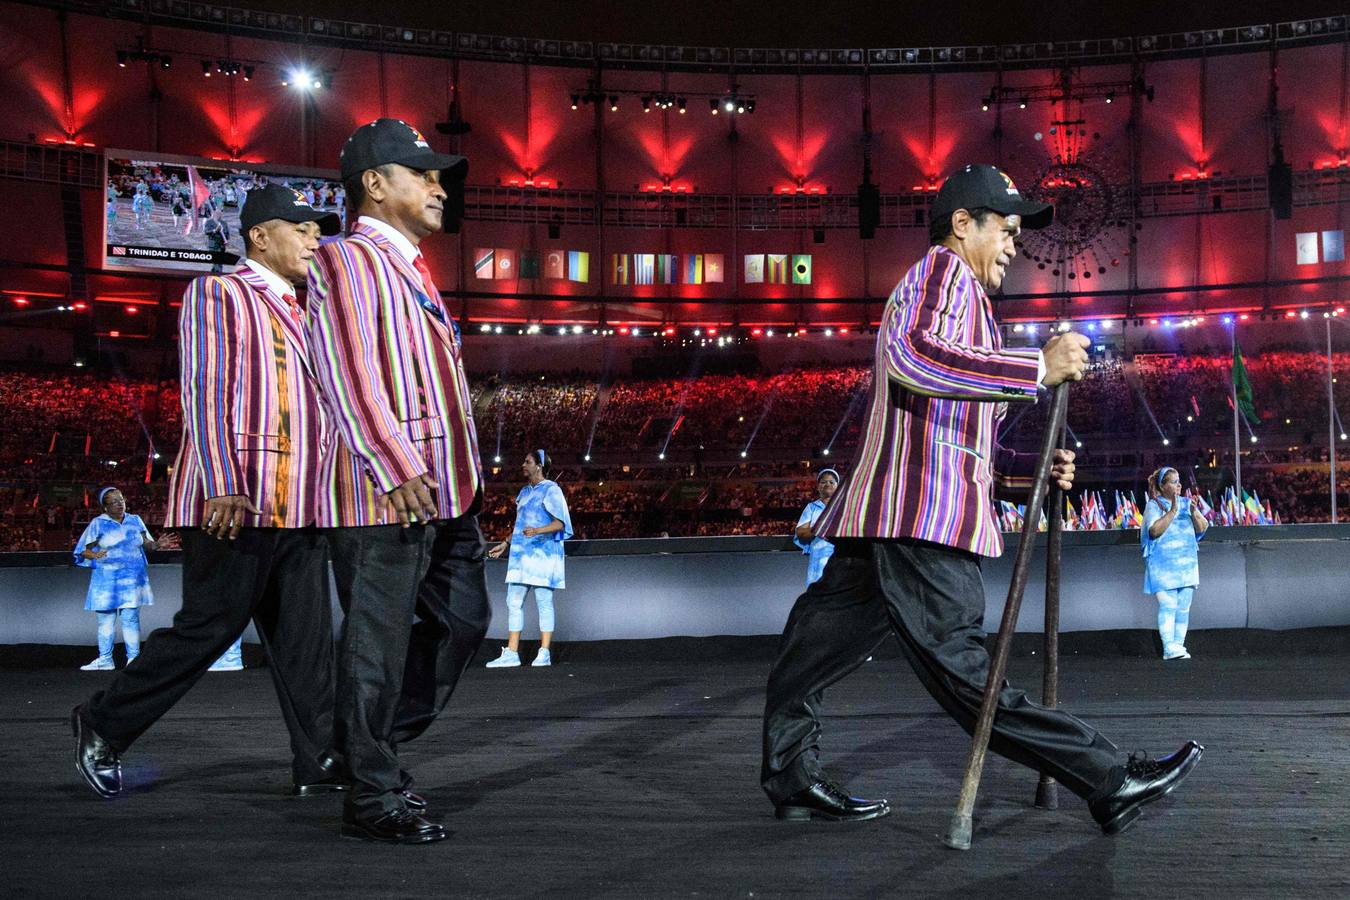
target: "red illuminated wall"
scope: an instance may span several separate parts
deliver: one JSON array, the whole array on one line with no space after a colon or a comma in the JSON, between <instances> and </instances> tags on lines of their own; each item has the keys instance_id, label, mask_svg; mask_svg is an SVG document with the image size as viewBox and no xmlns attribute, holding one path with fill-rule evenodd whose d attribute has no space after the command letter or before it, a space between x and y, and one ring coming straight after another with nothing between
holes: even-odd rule
<instances>
[{"instance_id":1,"label":"red illuminated wall","mask_svg":"<svg viewBox=\"0 0 1350 900\"><path fill-rule=\"evenodd\" d=\"M862 177L864 96L871 92L873 176L885 194L913 194L964 161L994 161L1027 185L1058 153L1089 161L1119 190L1136 178L1145 187L1265 174L1271 150L1267 111L1271 57L1265 52L1146 62L1141 69L1156 98L1139 106L1136 150L1131 149L1129 97L1090 100L1070 111L1044 104L981 111L995 72L840 74L742 74L738 88L757 97L755 115L711 117L704 97L690 98L687 114L641 111L637 95L621 94L619 112L568 109L569 94L584 89L593 70L423 57L238 37L71 14L63 27L50 9L0 3L0 87L6 108L0 139L85 141L96 145L332 168L351 128L380 114L404 118L470 158L470 183L489 186L534 177L568 190L631 192L667 182L697 195L766 195L798 185L851 197ZM592 321L603 303L610 321L857 322L877 314L878 304L926 245L926 229L910 220L863 242L854 227L827 227L819 244L810 228L655 228L567 225L551 240L543 223L469 221L460 236L435 237L425 247L439 281L446 291L486 294L457 301L474 317ZM1013 268L1003 313L1013 317L1182 313L1199 308L1301 304L1343 299L1346 262L1294 265L1294 234L1345 227L1345 204L1324 200L1296 207L1291 221L1274 221L1266 208L1214 207L1208 197L1180 215L1145 214L1138 230L1109 227L1079 257L1089 274L1024 258ZM1346 44L1285 49L1280 55L1278 115L1285 152L1298 174L1340 162L1349 142L1345 96ZM66 264L57 186L11 179L0 182L9 237L3 256L12 264ZM590 251L590 282L473 279L469 257L478 246ZM723 285L610 285L609 255L616 252L722 253L730 275ZM614 70L604 74L604 90L705 94L729 89L728 75ZM815 267L811 286L742 284L739 275L743 253L812 253ZM179 283L94 275L93 290L155 298L177 293ZM140 41L175 52L173 68L115 64L115 51ZM331 88L306 95L279 85L279 74L295 64L332 74ZM218 56L258 61L253 81L202 76L199 60ZM454 139L432 134L455 96L472 131ZM9 287L51 283L55 275L21 266L0 269ZM1056 76L1050 68L1005 71L1004 87L1043 85ZM1128 64L1079 69L1079 82L1129 80ZM98 228L87 228L89 260L100 259ZM1317 283L1262 287L1266 282L1311 279ZM1182 290L1209 284L1229 287L1201 292ZM96 211L98 198L88 191L85 206ZM872 297L870 307L842 302Z\"/></svg>"}]
</instances>

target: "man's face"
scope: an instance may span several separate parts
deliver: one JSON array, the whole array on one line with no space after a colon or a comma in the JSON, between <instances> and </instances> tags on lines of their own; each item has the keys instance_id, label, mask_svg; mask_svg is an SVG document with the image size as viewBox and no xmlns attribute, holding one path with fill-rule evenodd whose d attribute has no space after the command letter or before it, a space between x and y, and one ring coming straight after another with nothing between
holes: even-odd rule
<instances>
[{"instance_id":1,"label":"man's face","mask_svg":"<svg viewBox=\"0 0 1350 900\"><path fill-rule=\"evenodd\" d=\"M446 192L439 182L439 172L435 170L419 171L397 164L391 164L377 174L380 181L381 194L377 200L380 216L406 233L419 239L442 229L443 210Z\"/></svg>"},{"instance_id":2,"label":"man's face","mask_svg":"<svg viewBox=\"0 0 1350 900\"><path fill-rule=\"evenodd\" d=\"M274 219L254 227L252 235L260 262L293 284L301 284L306 280L310 261L319 243L320 227L316 222L292 223ZM263 235L254 236L259 229Z\"/></svg>"},{"instance_id":3,"label":"man's face","mask_svg":"<svg viewBox=\"0 0 1350 900\"><path fill-rule=\"evenodd\" d=\"M1016 255L1015 239L1020 233L1020 215L1005 216L991 211L980 224L963 210L958 210L953 216L953 230L959 240L961 254L987 292L993 293L1001 286L1008 267Z\"/></svg>"}]
</instances>

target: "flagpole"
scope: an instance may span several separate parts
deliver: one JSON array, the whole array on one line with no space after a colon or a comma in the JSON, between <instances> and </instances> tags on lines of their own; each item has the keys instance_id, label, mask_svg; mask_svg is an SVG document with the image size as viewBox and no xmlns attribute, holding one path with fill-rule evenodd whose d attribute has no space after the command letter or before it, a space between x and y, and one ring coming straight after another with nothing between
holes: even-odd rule
<instances>
[{"instance_id":1,"label":"flagpole","mask_svg":"<svg viewBox=\"0 0 1350 900\"><path fill-rule=\"evenodd\" d=\"M1235 466L1235 480L1237 493L1240 499L1242 487L1240 451L1239 413L1235 370L1230 376L1232 396L1233 416L1233 432L1235 456L1234 460ZM1236 366L1236 322L1233 322L1232 330L1233 365Z\"/></svg>"},{"instance_id":2,"label":"flagpole","mask_svg":"<svg viewBox=\"0 0 1350 900\"><path fill-rule=\"evenodd\" d=\"M1337 523L1337 471L1334 393L1333 388L1334 378L1330 316L1324 313L1326 327L1328 375L1327 379L1328 397L1329 458L1330 464L1331 520L1332 525Z\"/></svg>"}]
</instances>

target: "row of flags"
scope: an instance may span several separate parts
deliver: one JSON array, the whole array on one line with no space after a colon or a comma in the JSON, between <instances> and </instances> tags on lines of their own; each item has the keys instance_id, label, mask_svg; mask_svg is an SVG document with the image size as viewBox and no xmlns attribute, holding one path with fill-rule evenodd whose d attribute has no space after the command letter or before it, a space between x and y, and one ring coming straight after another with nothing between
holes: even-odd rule
<instances>
[{"instance_id":1,"label":"row of flags","mask_svg":"<svg viewBox=\"0 0 1350 900\"><path fill-rule=\"evenodd\" d=\"M614 253L610 259L611 284L619 285L687 284L724 283L726 270L724 254L701 254ZM530 279L542 278L588 282L590 278L590 253L583 251L547 250L543 251L502 248L477 248L473 257L474 277L481 280ZM812 256L808 254L746 254L743 261L743 282L749 284L762 283L808 285L812 283Z\"/></svg>"},{"instance_id":2,"label":"row of flags","mask_svg":"<svg viewBox=\"0 0 1350 900\"><path fill-rule=\"evenodd\" d=\"M541 278L586 282L590 281L590 253L586 251L549 250L545 252L504 248L477 248L474 253L474 278L486 280L529 278Z\"/></svg>"},{"instance_id":3,"label":"row of flags","mask_svg":"<svg viewBox=\"0 0 1350 900\"><path fill-rule=\"evenodd\" d=\"M1144 514L1133 493L1114 492L1114 503L1109 510L1100 491L1084 493L1077 508L1071 499L1066 497L1062 517L1063 531L1103 531L1143 528ZM1185 495L1211 525L1225 526L1282 525L1279 514L1272 509L1269 501L1261 501L1255 491L1249 492L1244 488L1240 493L1230 485L1221 495L1217 504L1211 495L1188 490ZM1000 500L996 510L1002 531L1021 532L1025 521L1025 505L1016 505ZM1048 521L1043 509L1040 515L1039 531L1047 531Z\"/></svg>"}]
</instances>

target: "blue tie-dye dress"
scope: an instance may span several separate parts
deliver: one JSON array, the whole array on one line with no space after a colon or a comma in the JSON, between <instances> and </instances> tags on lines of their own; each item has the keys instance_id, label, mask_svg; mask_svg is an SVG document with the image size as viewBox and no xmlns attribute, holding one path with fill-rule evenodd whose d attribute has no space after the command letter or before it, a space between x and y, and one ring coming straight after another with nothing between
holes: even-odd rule
<instances>
[{"instance_id":1,"label":"blue tie-dye dress","mask_svg":"<svg viewBox=\"0 0 1350 900\"><path fill-rule=\"evenodd\" d=\"M827 562L834 552L833 544L817 536L807 545L795 537L795 527L793 542L809 555L809 559L806 585L810 586L822 576ZM817 499L806 506L797 523L798 528L804 525L814 526L826 506L824 501Z\"/></svg>"},{"instance_id":2,"label":"blue tie-dye dress","mask_svg":"<svg viewBox=\"0 0 1350 900\"><path fill-rule=\"evenodd\" d=\"M77 542L74 553L76 565L93 569L84 609L101 612L152 605L153 601L143 543L149 533L140 516L125 513L121 524L103 513L91 521ZM95 549L106 551L108 556L95 560L84 559L79 554L95 541L99 544Z\"/></svg>"},{"instance_id":3,"label":"blue tie-dye dress","mask_svg":"<svg viewBox=\"0 0 1350 900\"><path fill-rule=\"evenodd\" d=\"M563 542L574 534L564 493L556 482L544 480L536 485L526 485L516 497L517 514L511 539L506 582L510 583L557 589L565 588ZM551 523L555 518L563 523L563 530L549 534L527 537L522 533L525 528L541 528Z\"/></svg>"},{"instance_id":4,"label":"blue tie-dye dress","mask_svg":"<svg viewBox=\"0 0 1350 900\"><path fill-rule=\"evenodd\" d=\"M1164 498L1155 498L1147 504L1141 533L1142 552L1146 562L1144 592L1151 595L1161 591L1198 587L1199 582L1198 543L1204 536L1196 534L1189 513L1189 500L1184 497L1180 499L1181 509L1167 530L1156 539L1149 536L1149 528L1165 515L1171 505Z\"/></svg>"}]
</instances>

